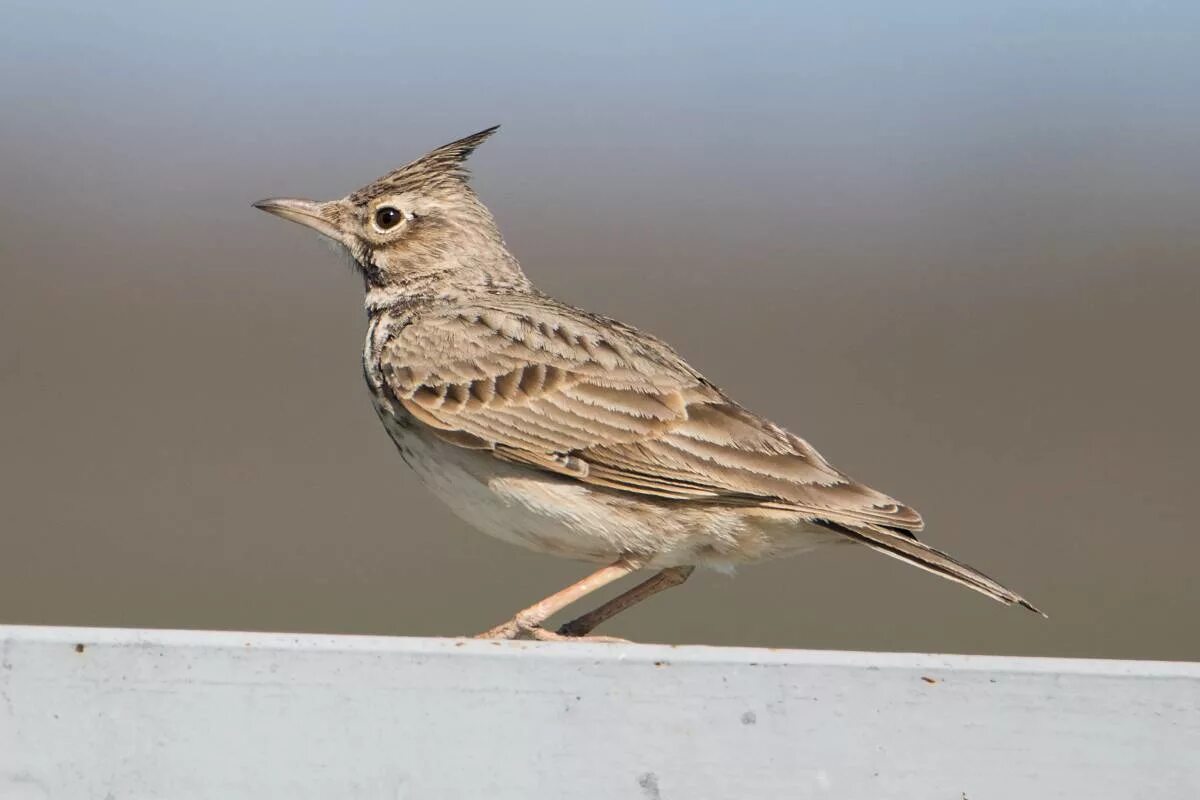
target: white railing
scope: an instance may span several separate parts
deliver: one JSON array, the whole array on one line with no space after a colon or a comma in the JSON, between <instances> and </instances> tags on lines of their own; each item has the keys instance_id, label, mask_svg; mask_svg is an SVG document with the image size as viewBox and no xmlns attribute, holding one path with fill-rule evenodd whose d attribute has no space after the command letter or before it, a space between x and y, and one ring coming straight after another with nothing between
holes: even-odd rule
<instances>
[{"instance_id":1,"label":"white railing","mask_svg":"<svg viewBox=\"0 0 1200 800\"><path fill-rule=\"evenodd\" d=\"M3 800L307 798L642 798L653 800L764 798L912 798L916 800L1200 798L1200 664L624 645L491 642L465 640L0 626L0 796Z\"/></svg>"}]
</instances>

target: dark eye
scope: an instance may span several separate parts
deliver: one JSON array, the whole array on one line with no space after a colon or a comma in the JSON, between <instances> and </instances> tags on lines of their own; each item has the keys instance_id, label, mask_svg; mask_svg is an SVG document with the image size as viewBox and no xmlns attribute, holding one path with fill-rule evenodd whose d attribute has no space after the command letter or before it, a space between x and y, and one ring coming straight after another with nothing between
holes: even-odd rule
<instances>
[{"instance_id":1,"label":"dark eye","mask_svg":"<svg viewBox=\"0 0 1200 800\"><path fill-rule=\"evenodd\" d=\"M396 226L403 218L403 214L396 208L389 206L383 206L376 210L374 218L376 226L382 230L387 230Z\"/></svg>"}]
</instances>

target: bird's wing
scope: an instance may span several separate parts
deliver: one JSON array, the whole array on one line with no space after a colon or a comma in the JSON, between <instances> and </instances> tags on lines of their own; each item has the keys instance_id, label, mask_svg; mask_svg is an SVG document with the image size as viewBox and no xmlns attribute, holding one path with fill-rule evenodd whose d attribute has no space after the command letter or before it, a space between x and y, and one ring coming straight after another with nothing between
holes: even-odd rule
<instances>
[{"instance_id":1,"label":"bird's wing","mask_svg":"<svg viewBox=\"0 0 1200 800\"><path fill-rule=\"evenodd\" d=\"M733 403L662 342L627 326L543 299L500 297L469 307L420 313L381 347L378 357L387 393L417 420L445 440L461 447L490 451L497 458L618 491L673 500L787 508L810 517L849 525L872 524L908 531L921 529L921 518L915 511L835 470L808 443Z\"/></svg>"}]
</instances>

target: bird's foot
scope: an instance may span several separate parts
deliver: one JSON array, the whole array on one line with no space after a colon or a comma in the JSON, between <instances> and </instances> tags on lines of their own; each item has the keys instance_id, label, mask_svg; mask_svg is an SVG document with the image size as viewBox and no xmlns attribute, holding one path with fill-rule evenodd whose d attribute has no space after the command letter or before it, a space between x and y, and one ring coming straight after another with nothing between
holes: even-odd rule
<instances>
[{"instance_id":1,"label":"bird's foot","mask_svg":"<svg viewBox=\"0 0 1200 800\"><path fill-rule=\"evenodd\" d=\"M539 625L523 620L518 616L507 622L475 636L476 639L493 639L574 642L582 641L606 643L619 643L629 641L618 637L583 635L571 635L548 630Z\"/></svg>"}]
</instances>

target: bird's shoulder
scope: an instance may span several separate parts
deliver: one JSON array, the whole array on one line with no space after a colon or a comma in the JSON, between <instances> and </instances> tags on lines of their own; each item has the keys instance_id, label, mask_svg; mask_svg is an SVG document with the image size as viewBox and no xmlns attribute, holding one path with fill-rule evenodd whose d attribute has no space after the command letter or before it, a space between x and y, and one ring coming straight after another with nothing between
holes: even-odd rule
<instances>
[{"instance_id":1,"label":"bird's shoulder","mask_svg":"<svg viewBox=\"0 0 1200 800\"><path fill-rule=\"evenodd\" d=\"M715 394L716 390L665 342L630 325L536 294L497 293L452 303L434 303L406 312L404 320L378 349L380 364L389 374L392 387L404 391L422 386L460 384L490 379L530 367L564 371L612 385L642 390L691 388Z\"/></svg>"}]
</instances>

